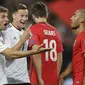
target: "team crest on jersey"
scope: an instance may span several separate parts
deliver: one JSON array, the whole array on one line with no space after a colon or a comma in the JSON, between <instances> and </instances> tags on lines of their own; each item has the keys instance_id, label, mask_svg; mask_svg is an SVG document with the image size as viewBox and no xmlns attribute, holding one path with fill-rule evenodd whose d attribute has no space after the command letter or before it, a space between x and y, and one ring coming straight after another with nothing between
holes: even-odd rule
<instances>
[{"instance_id":1,"label":"team crest on jersey","mask_svg":"<svg viewBox=\"0 0 85 85\"><path fill-rule=\"evenodd\" d=\"M12 39L17 40L17 38L15 37Z\"/></svg>"},{"instance_id":2,"label":"team crest on jersey","mask_svg":"<svg viewBox=\"0 0 85 85\"><path fill-rule=\"evenodd\" d=\"M76 41L75 39L73 46L75 46L76 42Z\"/></svg>"},{"instance_id":3,"label":"team crest on jersey","mask_svg":"<svg viewBox=\"0 0 85 85\"><path fill-rule=\"evenodd\" d=\"M30 43L34 43L36 41L34 40L30 40Z\"/></svg>"}]
</instances>

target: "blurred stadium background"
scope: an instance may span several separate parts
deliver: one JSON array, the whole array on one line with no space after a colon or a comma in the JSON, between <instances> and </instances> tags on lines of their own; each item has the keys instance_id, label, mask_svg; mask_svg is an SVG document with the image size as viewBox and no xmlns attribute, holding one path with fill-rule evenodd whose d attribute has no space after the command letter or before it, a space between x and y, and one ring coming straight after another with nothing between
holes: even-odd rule
<instances>
[{"instance_id":1,"label":"blurred stadium background","mask_svg":"<svg viewBox=\"0 0 85 85\"><path fill-rule=\"evenodd\" d=\"M56 27L56 28L60 33L63 43L64 50L63 55L63 64L62 71L64 70L67 65L71 62L72 52L72 46L75 36L72 32L71 28L70 27L70 19L74 12L78 9L85 8L85 0L0 0L0 5L3 6L7 7L10 11L9 12L9 17L10 21L12 20L11 15L10 17L12 10L13 6L17 5L15 4L24 3L28 8L29 12L29 16L28 25L33 22L32 19L30 12L30 8L32 5L33 4L36 2L41 1L45 3L48 7L49 9L49 15L48 22L54 26Z\"/></svg>"}]
</instances>

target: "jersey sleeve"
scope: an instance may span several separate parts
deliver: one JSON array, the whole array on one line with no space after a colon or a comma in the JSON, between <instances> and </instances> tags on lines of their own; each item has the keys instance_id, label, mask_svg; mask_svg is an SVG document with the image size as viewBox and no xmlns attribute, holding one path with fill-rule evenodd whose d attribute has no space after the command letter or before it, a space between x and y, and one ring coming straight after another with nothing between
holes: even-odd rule
<instances>
[{"instance_id":1,"label":"jersey sleeve","mask_svg":"<svg viewBox=\"0 0 85 85\"><path fill-rule=\"evenodd\" d=\"M5 37L5 41L7 44L10 49L12 45L12 43L11 45L12 39L10 34L9 36L8 32Z\"/></svg>"},{"instance_id":2,"label":"jersey sleeve","mask_svg":"<svg viewBox=\"0 0 85 85\"><path fill-rule=\"evenodd\" d=\"M61 38L58 32L57 37L57 51L58 53L63 51L64 50L62 44Z\"/></svg>"},{"instance_id":3,"label":"jersey sleeve","mask_svg":"<svg viewBox=\"0 0 85 85\"><path fill-rule=\"evenodd\" d=\"M40 41L38 35L34 34L33 35L32 37L29 41L29 47L31 47L35 44L39 45L40 43Z\"/></svg>"},{"instance_id":4,"label":"jersey sleeve","mask_svg":"<svg viewBox=\"0 0 85 85\"><path fill-rule=\"evenodd\" d=\"M1 40L0 42L0 52L4 51L7 47L8 48L7 44L4 44Z\"/></svg>"},{"instance_id":5,"label":"jersey sleeve","mask_svg":"<svg viewBox=\"0 0 85 85\"><path fill-rule=\"evenodd\" d=\"M85 53L85 36L84 38L85 34L84 36L81 36L81 42L82 54Z\"/></svg>"},{"instance_id":6,"label":"jersey sleeve","mask_svg":"<svg viewBox=\"0 0 85 85\"><path fill-rule=\"evenodd\" d=\"M4 33L5 37L4 35L5 39L5 43L7 43L8 47L11 48L13 46L12 41L13 41L12 37L13 33L11 32L9 28L5 31L5 35Z\"/></svg>"}]
</instances>

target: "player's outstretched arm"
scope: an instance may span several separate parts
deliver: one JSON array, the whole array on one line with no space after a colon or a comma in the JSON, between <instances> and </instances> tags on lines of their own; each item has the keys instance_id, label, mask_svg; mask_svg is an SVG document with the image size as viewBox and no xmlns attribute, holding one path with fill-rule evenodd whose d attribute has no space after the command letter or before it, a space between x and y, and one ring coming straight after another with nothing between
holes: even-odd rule
<instances>
[{"instance_id":1,"label":"player's outstretched arm","mask_svg":"<svg viewBox=\"0 0 85 85\"><path fill-rule=\"evenodd\" d=\"M52 49L48 48L42 48L42 45L44 44L42 44L37 47L36 48L36 49L31 50L27 51L23 51L15 50L10 48L6 48L3 52L2 50L2 54L6 55L7 57L11 59L20 58L24 57L28 55L31 55L43 52L50 51Z\"/></svg>"}]
</instances>

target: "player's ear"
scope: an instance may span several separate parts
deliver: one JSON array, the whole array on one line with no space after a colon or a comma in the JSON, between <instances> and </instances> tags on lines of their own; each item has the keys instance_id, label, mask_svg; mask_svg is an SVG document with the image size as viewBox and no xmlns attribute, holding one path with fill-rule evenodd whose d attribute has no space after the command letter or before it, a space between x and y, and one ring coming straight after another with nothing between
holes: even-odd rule
<instances>
[{"instance_id":1,"label":"player's ear","mask_svg":"<svg viewBox=\"0 0 85 85\"><path fill-rule=\"evenodd\" d=\"M35 15L32 14L32 18L35 19Z\"/></svg>"},{"instance_id":2,"label":"player's ear","mask_svg":"<svg viewBox=\"0 0 85 85\"><path fill-rule=\"evenodd\" d=\"M12 17L15 18L16 14L15 16L15 12L14 14L13 12Z\"/></svg>"},{"instance_id":3,"label":"player's ear","mask_svg":"<svg viewBox=\"0 0 85 85\"><path fill-rule=\"evenodd\" d=\"M84 18L80 18L79 22L80 20L80 23L84 21L85 21L85 19Z\"/></svg>"}]
</instances>

